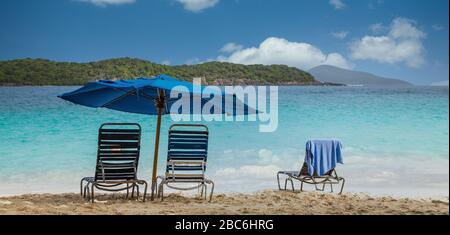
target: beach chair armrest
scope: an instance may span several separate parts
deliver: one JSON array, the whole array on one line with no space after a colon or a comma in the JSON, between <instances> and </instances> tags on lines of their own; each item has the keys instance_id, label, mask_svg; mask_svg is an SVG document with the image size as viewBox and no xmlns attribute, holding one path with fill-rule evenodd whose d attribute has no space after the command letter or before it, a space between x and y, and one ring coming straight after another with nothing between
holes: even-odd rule
<instances>
[{"instance_id":1,"label":"beach chair armrest","mask_svg":"<svg viewBox=\"0 0 450 235\"><path fill-rule=\"evenodd\" d=\"M101 160L99 160L100 170L101 168L102 180L105 181L106 181L105 175L105 171L103 161Z\"/></svg>"},{"instance_id":2,"label":"beach chair armrest","mask_svg":"<svg viewBox=\"0 0 450 235\"><path fill-rule=\"evenodd\" d=\"M179 160L181 161L173 160L169 160L167 163L168 168L170 165L171 169L172 170L170 170L172 178L175 179L175 174L176 176L175 169L178 166L186 166L197 167L201 167L202 171L202 175L204 175L206 171L206 162L202 161L187 161Z\"/></svg>"}]
</instances>

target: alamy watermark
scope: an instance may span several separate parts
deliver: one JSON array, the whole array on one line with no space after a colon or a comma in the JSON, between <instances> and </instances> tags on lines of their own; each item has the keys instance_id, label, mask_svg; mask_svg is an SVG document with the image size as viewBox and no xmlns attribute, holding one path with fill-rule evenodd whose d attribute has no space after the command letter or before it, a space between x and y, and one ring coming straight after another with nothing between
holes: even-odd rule
<instances>
[{"instance_id":1,"label":"alamy watermark","mask_svg":"<svg viewBox=\"0 0 450 235\"><path fill-rule=\"evenodd\" d=\"M217 121L225 121L229 122L236 121L240 122L244 121L259 122L259 132L273 132L277 130L278 126L278 86L225 86L223 90L217 86L202 86L200 78L195 78L193 82L192 94L187 86L178 86L172 89L171 88L170 99L174 101L171 106L171 117L173 121L204 121L208 122ZM180 114L195 114L193 115L178 115Z\"/></svg>"}]
</instances>

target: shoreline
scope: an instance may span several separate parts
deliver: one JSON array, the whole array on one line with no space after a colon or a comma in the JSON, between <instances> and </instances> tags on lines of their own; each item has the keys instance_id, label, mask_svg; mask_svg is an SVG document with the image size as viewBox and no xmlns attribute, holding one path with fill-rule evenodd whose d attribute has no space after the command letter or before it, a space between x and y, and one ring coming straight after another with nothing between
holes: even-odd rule
<instances>
[{"instance_id":1,"label":"shoreline","mask_svg":"<svg viewBox=\"0 0 450 235\"><path fill-rule=\"evenodd\" d=\"M12 214L35 215L43 214L92 215L106 214L111 215L118 215L122 214L131 215L138 214L157 215L190 214L201 215L212 214L235 215L262 215L266 214L287 215L329 215L333 214L350 215L413 215L438 214L449 215L449 198L425 198L391 197L387 196L379 197L361 193L346 193L342 195L314 192L303 192L271 191L267 190L253 193L223 193L214 195L212 203L191 195L187 196L180 193L169 193L163 202L159 200L142 202L130 199L126 199L124 194L97 194L96 202L92 204L84 199L77 193L51 194L29 194L14 196L0 197L0 214L5 215Z\"/></svg>"}]
</instances>

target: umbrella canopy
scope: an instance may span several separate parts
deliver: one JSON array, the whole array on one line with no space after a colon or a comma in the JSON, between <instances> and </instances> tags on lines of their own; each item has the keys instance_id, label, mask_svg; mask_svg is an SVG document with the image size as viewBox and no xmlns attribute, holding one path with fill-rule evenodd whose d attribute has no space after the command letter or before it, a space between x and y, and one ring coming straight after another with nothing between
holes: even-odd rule
<instances>
[{"instance_id":1,"label":"umbrella canopy","mask_svg":"<svg viewBox=\"0 0 450 235\"><path fill-rule=\"evenodd\" d=\"M202 93L206 92L207 88L202 86L197 86L189 82L181 81L166 75L160 75L152 78L141 78L134 80L121 80L115 81L103 80L89 83L82 87L74 91L60 95L59 98L81 105L94 108L106 108L125 112L150 115L158 115L155 143L155 147L152 180L152 200L156 186L156 179L161 121L161 115L168 114L195 114L201 114L203 105L209 102L221 102L221 104L217 103L213 106L212 114L245 115L258 113L258 111L241 102L233 95L227 94L221 90L214 90L208 89L207 94L207 98L202 97ZM188 99L191 104L189 109L184 108L172 110L172 105L181 99ZM173 98L169 97L172 90L183 95ZM195 100L199 100L201 104L199 109L195 109L193 103ZM233 102L233 105L224 105L227 100ZM222 99L214 99L213 96L218 96Z\"/></svg>"},{"instance_id":2,"label":"umbrella canopy","mask_svg":"<svg viewBox=\"0 0 450 235\"><path fill-rule=\"evenodd\" d=\"M205 92L212 95L221 96L221 98L218 102L222 102L222 104L218 104L213 108L221 110L213 110L213 114L245 115L252 114L257 114L256 110L241 102L233 96L222 91L207 89L203 86L196 86L193 84L185 81L181 81L166 75L160 75L153 78L141 78L134 80L120 80L116 81L104 80L89 83L77 90L57 96L63 99L77 104L94 108L105 108L132 113L152 115L158 115L157 100L162 99L164 107L162 114L170 114L172 105L180 98L170 98L170 92L175 91L182 93L189 93L183 95L183 98L188 98L193 102L198 95L202 108L205 103L213 101L212 97L206 98L201 98L202 93ZM195 110L191 104L189 109L179 109L175 110L176 114L201 114L201 109ZM226 99L233 100L233 105L227 106L224 104Z\"/></svg>"}]
</instances>

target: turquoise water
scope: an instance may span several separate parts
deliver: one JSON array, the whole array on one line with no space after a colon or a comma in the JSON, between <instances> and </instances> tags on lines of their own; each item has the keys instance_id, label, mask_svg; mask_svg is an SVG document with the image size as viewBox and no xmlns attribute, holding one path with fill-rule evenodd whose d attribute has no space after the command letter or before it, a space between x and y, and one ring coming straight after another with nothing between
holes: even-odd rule
<instances>
[{"instance_id":1,"label":"turquoise water","mask_svg":"<svg viewBox=\"0 0 450 235\"><path fill-rule=\"evenodd\" d=\"M279 87L279 129L273 133L258 133L258 122L217 122L207 123L211 133L208 175L216 182L218 191L231 191L244 192L276 188L275 172L279 170L297 169L303 159L305 142L312 138L340 138L344 144L345 164L339 167L340 174L347 178L347 191L361 191L376 194L405 195L448 195L449 179L449 88L429 87L419 87L395 89L348 87ZM41 192L77 192L80 179L93 173L96 156L97 129L103 122L139 122L143 128L143 142L142 157L139 170L142 178L149 181L156 117L130 114L103 109L93 109L75 105L58 99L56 95L73 90L77 87L0 87L0 195ZM163 170L167 143L167 129L172 123L168 115L163 120L159 170Z\"/></svg>"}]
</instances>

